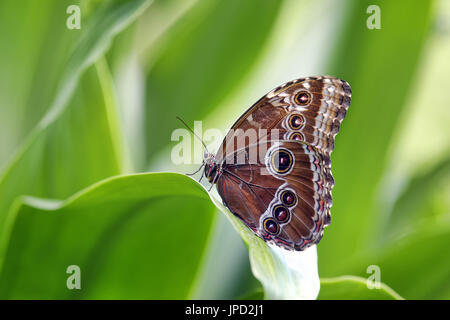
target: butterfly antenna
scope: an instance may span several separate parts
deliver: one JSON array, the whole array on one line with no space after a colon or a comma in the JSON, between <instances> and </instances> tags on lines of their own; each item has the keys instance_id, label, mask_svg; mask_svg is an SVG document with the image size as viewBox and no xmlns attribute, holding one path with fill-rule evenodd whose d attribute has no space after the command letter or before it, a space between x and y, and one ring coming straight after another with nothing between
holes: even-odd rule
<instances>
[{"instance_id":1,"label":"butterfly antenna","mask_svg":"<svg viewBox=\"0 0 450 320\"><path fill-rule=\"evenodd\" d=\"M201 137L196 134L193 129L188 126L185 121L180 118L181 117L176 116L176 117L193 135L199 139L204 147L209 154L209 151L205 143L204 142L201 138Z\"/></svg>"}]
</instances>

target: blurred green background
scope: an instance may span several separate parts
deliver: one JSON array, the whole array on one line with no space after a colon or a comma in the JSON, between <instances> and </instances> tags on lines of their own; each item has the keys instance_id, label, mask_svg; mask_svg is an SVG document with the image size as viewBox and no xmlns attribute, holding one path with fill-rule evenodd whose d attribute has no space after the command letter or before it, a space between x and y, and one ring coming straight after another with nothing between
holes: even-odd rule
<instances>
[{"instance_id":1,"label":"blurred green background","mask_svg":"<svg viewBox=\"0 0 450 320\"><path fill-rule=\"evenodd\" d=\"M450 299L450 291L450 27L450 2L445 0L428 1L292 0L149 0L23 1L1 0L0 11L0 298L80 299L236 299L244 297L261 297L261 285L251 273L247 249L238 234L196 183L167 174L151 175L134 173L163 171L188 172L195 167L177 166L170 162L171 134L181 124L174 118L179 115L189 124L202 119L204 128L226 129L263 94L286 81L305 76L327 74L347 80L353 88L352 102L341 128L332 157L332 168L336 184L333 192L332 223L318 247L319 274L323 281L319 299L380 299L402 297L408 299ZM380 266L381 280L390 290L370 290L352 280L368 278L367 268L372 265ZM82 271L82 290L68 290L66 267L78 264ZM367 28L367 8L375 3L381 10L381 29ZM68 5L81 7L81 29L67 29Z\"/></svg>"}]
</instances>

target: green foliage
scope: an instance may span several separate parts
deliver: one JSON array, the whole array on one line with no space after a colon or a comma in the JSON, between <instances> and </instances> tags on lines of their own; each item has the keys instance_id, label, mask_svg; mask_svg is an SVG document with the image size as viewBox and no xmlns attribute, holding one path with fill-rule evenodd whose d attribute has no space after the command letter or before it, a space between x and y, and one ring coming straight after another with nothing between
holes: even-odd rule
<instances>
[{"instance_id":1,"label":"green foliage","mask_svg":"<svg viewBox=\"0 0 450 320\"><path fill-rule=\"evenodd\" d=\"M90 68L82 78L79 86L68 104L68 110L54 122L33 134L21 152L7 169L0 181L0 190L2 194L0 201L0 226L2 226L8 209L13 201L18 195L25 194L50 198L64 198L81 189L103 178L120 173L121 169L121 164L118 157L120 151L116 150L117 134L117 119L115 119L115 107L110 99L111 83L106 64L99 62L96 67Z\"/></svg>"},{"instance_id":2,"label":"green foliage","mask_svg":"<svg viewBox=\"0 0 450 320\"><path fill-rule=\"evenodd\" d=\"M46 197L64 197L77 190L104 177L119 173L121 150L117 150L120 138L115 113L114 98L111 87L111 81L104 70L96 83L91 83L93 76L86 75L78 87L78 80L83 71L101 57L108 47L111 38L128 24L130 20L144 7L146 1L137 1L126 3L119 1L112 1L101 7L96 15L92 16L91 24L78 42L62 73L60 83L54 99L46 114L24 142L9 164L0 178L0 192L2 196L0 204L0 229L7 210L14 198L21 194L29 194ZM74 166L81 172L73 172L75 181L66 181ZM65 186L61 187L57 180L63 178ZM95 118L98 114L95 108L99 108L99 119ZM103 85L98 82L103 77ZM61 115L65 109L70 111ZM73 95L77 88L77 95ZM90 150L92 158L88 156ZM84 167L83 162L87 163Z\"/></svg>"},{"instance_id":3,"label":"green foliage","mask_svg":"<svg viewBox=\"0 0 450 320\"><path fill-rule=\"evenodd\" d=\"M335 278L323 278L321 281L321 290L318 299L321 300L338 300L336 299L345 300L401 300L402 298L390 288L384 284L380 284L380 288L375 288L369 289L366 283L367 279L353 276L343 276Z\"/></svg>"},{"instance_id":4,"label":"green foliage","mask_svg":"<svg viewBox=\"0 0 450 320\"><path fill-rule=\"evenodd\" d=\"M394 242L398 234L410 233L422 224L434 223L441 219L445 219L444 211L445 213L445 204L434 201L436 190L436 186L442 186L442 192L446 193L445 184L449 179L450 171L450 156L445 156L442 160L437 162L432 168L425 168L426 172L416 175L405 187L399 195L389 215L389 219L385 224L385 228L386 238Z\"/></svg>"},{"instance_id":5,"label":"green foliage","mask_svg":"<svg viewBox=\"0 0 450 320\"><path fill-rule=\"evenodd\" d=\"M11 155L26 136L48 109L54 97L65 64L71 53L72 43L79 39L79 34L64 28L66 16L63 14L69 4L76 4L77 1L62 0L30 1L21 5L12 0L8 0L0 2L0 28L1 32L0 51L0 69L2 73L0 80L0 166L4 166Z\"/></svg>"},{"instance_id":6,"label":"green foliage","mask_svg":"<svg viewBox=\"0 0 450 320\"><path fill-rule=\"evenodd\" d=\"M4 299L64 299L68 298L99 299L183 299L188 298L202 260L214 216L214 207L203 188L190 179L180 175L153 173L111 178L100 182L78 193L64 201L53 201L27 197L18 199L7 219L9 238L6 250L0 259L3 265L0 281L0 297ZM67 291L65 270L70 265L78 265L82 272L82 291Z\"/></svg>"},{"instance_id":7,"label":"green foliage","mask_svg":"<svg viewBox=\"0 0 450 320\"><path fill-rule=\"evenodd\" d=\"M346 268L356 256L372 249L379 240L379 225L384 217L374 203L375 196L387 165L392 137L399 123L399 118L404 107L425 38L429 29L431 1L416 2L406 5L401 1L378 1L382 11L382 28L378 30L369 30L365 25L367 15L360 14L373 2L369 1L355 1L335 54L330 64L330 73L341 77L350 83L353 91L351 107L341 129L341 133L336 138L336 149L332 156L333 172L336 183L333 193L334 198L332 224L321 244L319 254L321 275L330 276L346 272Z\"/></svg>"},{"instance_id":8,"label":"green foliage","mask_svg":"<svg viewBox=\"0 0 450 320\"><path fill-rule=\"evenodd\" d=\"M424 226L418 228L408 235L399 239L394 242L387 245L372 253L372 256L369 261L380 266L382 273L382 279L387 283L394 288L404 297L410 299L448 299L450 296L450 290L448 282L448 271L450 267L450 261L446 249L450 244L450 229L448 223L443 221L438 223L423 223ZM377 253L375 257L373 255Z\"/></svg>"},{"instance_id":9,"label":"green foliage","mask_svg":"<svg viewBox=\"0 0 450 320\"><path fill-rule=\"evenodd\" d=\"M434 2L354 1L332 6L330 1L303 2L262 0L240 1L179 1L151 0L67 1L53 0L20 2L7 0L0 2L0 191L0 299L185 299L203 297L207 275L215 277L217 297L241 299L450 299L450 262L447 252L450 244L448 144L431 151L424 142L433 138L433 132L448 133L448 92L435 88L448 86L448 76L433 82L435 69L421 67L434 56L446 57L450 51L450 37L431 28L445 10L436 10ZM336 184L333 194L332 222L320 244L301 254L269 248L197 182L177 173L131 173L128 160L144 169L184 172L185 167L170 164L170 134L178 125L175 114L188 121L216 118L222 129L234 122L236 113L244 112L250 105L232 106L250 95L259 97L272 88L265 81L311 63L315 72L336 75L348 81L353 89L352 103L337 139L332 164ZM424 119L431 131L416 127L416 137L409 139L411 118L418 113L411 101L430 101L428 113L444 114L441 125ZM70 30L65 27L67 5L80 4L82 12L82 29ZM373 3L381 6L381 30L368 30L366 8ZM81 290L67 290L67 266L78 265L81 269ZM381 267L381 289L369 289L366 284L370 264ZM235 246L232 236L243 240L250 264L239 262L243 246ZM232 226L222 238L216 236L223 222ZM405 131L413 151L403 150ZM397 176L398 163L412 164ZM228 252L229 256L225 263L213 258ZM304 28L292 30L296 21L305 21ZM331 10L335 10L334 19L320 19ZM427 44L432 40L440 55L435 55ZM219 294L234 283L231 296ZM309 50L313 50L303 65L299 59ZM142 147L129 132L134 130L142 141ZM225 275L223 269L240 270ZM285 68L276 60L283 56ZM421 91L427 99L416 99ZM228 220L217 218L222 212ZM439 7L449 7L441 0ZM448 64L435 63L447 69Z\"/></svg>"}]
</instances>

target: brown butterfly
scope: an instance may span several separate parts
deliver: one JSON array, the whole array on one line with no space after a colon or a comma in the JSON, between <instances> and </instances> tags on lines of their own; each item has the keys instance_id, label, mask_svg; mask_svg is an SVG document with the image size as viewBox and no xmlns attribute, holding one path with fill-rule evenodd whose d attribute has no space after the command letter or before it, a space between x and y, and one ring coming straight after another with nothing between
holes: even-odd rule
<instances>
[{"instance_id":1,"label":"brown butterfly","mask_svg":"<svg viewBox=\"0 0 450 320\"><path fill-rule=\"evenodd\" d=\"M330 208L332 204L331 191L335 183L331 172L330 154L334 148L334 139L345 116L351 100L351 88L347 82L330 76L321 76L298 79L277 87L259 100L237 120L225 138L216 156L206 152L203 162L204 174L210 183L217 185L218 192L227 208L244 222L253 232L266 241L271 242L290 250L302 250L321 241L324 228L330 224Z\"/></svg>"}]
</instances>

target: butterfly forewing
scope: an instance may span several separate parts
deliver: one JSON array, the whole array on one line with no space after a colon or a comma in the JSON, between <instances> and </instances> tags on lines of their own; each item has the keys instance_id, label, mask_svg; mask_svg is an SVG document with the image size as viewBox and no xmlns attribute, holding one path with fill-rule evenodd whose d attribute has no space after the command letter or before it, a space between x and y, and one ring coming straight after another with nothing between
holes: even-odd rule
<instances>
[{"instance_id":1,"label":"butterfly forewing","mask_svg":"<svg viewBox=\"0 0 450 320\"><path fill-rule=\"evenodd\" d=\"M219 161L239 148L263 140L284 140L303 141L320 149L324 154L329 155L334 148L334 138L338 131L350 104L351 94L351 89L347 82L333 77L323 76L298 79L287 83L274 89L256 103L239 118L225 138L223 143L216 156Z\"/></svg>"}]
</instances>

